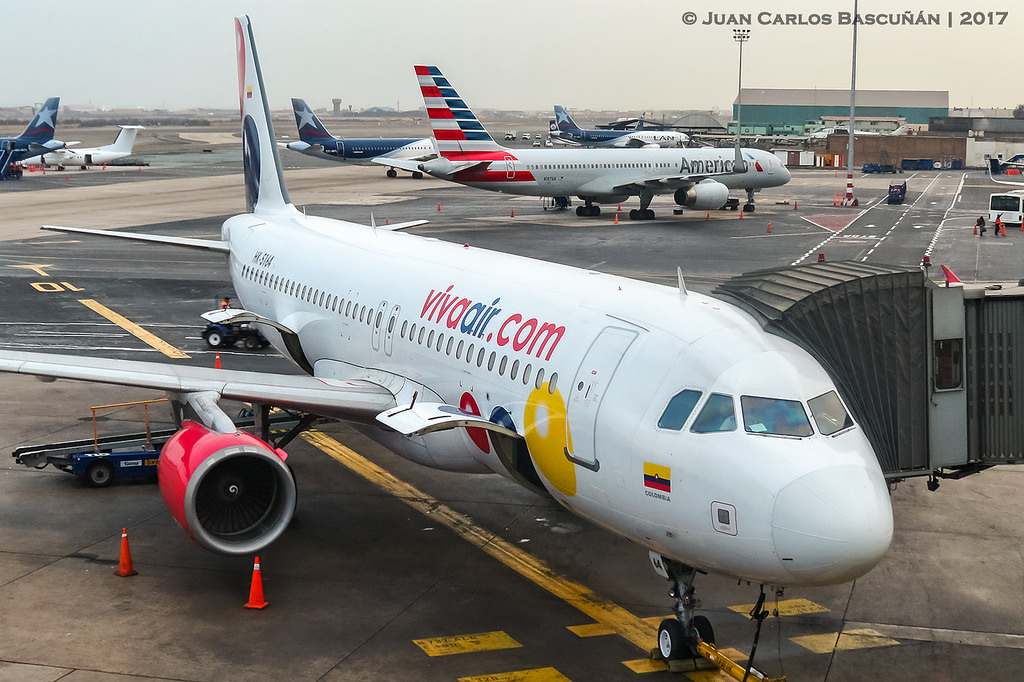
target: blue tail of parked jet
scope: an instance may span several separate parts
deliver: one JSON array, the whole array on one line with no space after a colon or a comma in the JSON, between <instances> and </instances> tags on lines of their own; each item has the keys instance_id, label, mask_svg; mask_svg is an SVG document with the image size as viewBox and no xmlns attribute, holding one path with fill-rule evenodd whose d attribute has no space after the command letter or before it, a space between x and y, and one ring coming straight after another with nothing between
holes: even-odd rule
<instances>
[{"instance_id":1,"label":"blue tail of parked jet","mask_svg":"<svg viewBox=\"0 0 1024 682\"><path fill-rule=\"evenodd\" d=\"M333 139L333 136L329 133L320 120L303 99L292 97L291 101L299 135L301 141L310 144L322 144Z\"/></svg>"},{"instance_id":2,"label":"blue tail of parked jet","mask_svg":"<svg viewBox=\"0 0 1024 682\"><path fill-rule=\"evenodd\" d=\"M556 118L556 124L557 130L567 132L580 132L581 130L568 113L562 106L555 105L554 110Z\"/></svg>"},{"instance_id":3,"label":"blue tail of parked jet","mask_svg":"<svg viewBox=\"0 0 1024 682\"><path fill-rule=\"evenodd\" d=\"M23 133L17 139L18 144L25 147L29 144L40 144L52 140L54 136L60 97L53 97L46 100L45 104L35 115Z\"/></svg>"}]
</instances>

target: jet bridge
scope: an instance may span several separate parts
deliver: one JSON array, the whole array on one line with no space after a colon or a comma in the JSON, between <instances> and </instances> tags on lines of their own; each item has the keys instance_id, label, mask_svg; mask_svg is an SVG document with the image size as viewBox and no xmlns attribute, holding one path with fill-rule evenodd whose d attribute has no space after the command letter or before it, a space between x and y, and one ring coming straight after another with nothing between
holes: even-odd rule
<instances>
[{"instance_id":1,"label":"jet bridge","mask_svg":"<svg viewBox=\"0 0 1024 682\"><path fill-rule=\"evenodd\" d=\"M1013 368L1024 368L1024 288L1019 286L978 288L940 287L929 280L921 269L842 261L758 271L736 277L715 289L713 294L739 304L759 319L766 330L792 340L816 357L830 373L874 448L885 476L891 480L923 475L933 476L931 487L937 486L936 477L960 477L997 464L1017 463L1024 454L1024 414L1016 409L1024 405L1024 380L1018 380Z\"/></svg>"}]
</instances>

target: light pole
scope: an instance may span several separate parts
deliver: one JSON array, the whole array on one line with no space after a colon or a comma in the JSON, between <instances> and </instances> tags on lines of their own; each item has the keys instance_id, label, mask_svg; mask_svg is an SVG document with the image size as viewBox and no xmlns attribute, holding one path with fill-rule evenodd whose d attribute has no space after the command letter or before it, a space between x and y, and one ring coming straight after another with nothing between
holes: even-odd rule
<instances>
[{"instance_id":1,"label":"light pole","mask_svg":"<svg viewBox=\"0 0 1024 682\"><path fill-rule=\"evenodd\" d=\"M734 172L743 172L746 168L740 152L741 146L741 123L742 101L742 63L743 45L750 37L750 29L733 29L733 38L739 45L738 83L737 106L736 117L737 127Z\"/></svg>"},{"instance_id":2,"label":"light pole","mask_svg":"<svg viewBox=\"0 0 1024 682\"><path fill-rule=\"evenodd\" d=\"M855 112L857 49L858 1L854 0L854 10L852 56L851 81L850 114L848 128L847 192L843 204L857 207L858 203L853 194L853 171Z\"/></svg>"}]
</instances>

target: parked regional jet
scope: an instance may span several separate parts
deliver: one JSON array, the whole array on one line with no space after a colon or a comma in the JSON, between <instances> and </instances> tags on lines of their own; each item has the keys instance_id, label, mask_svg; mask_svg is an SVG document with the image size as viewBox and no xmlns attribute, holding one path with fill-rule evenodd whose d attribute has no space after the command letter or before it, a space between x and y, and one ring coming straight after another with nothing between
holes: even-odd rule
<instances>
[{"instance_id":1,"label":"parked regional jet","mask_svg":"<svg viewBox=\"0 0 1024 682\"><path fill-rule=\"evenodd\" d=\"M103 165L130 155L138 132L144 126L132 125L121 125L118 134L112 144L99 147L70 149L67 146L41 155L27 158L20 162L25 166L55 166L60 170L64 170L66 166L78 166L83 170L92 165ZM70 142L66 145L75 144Z\"/></svg>"},{"instance_id":2,"label":"parked regional jet","mask_svg":"<svg viewBox=\"0 0 1024 682\"><path fill-rule=\"evenodd\" d=\"M59 97L53 97L46 100L43 106L34 116L25 130L20 136L13 138L0 138L0 180L5 179L11 164L19 162L29 155L56 149L63 147L65 143L53 139L59 106Z\"/></svg>"},{"instance_id":3,"label":"parked regional jet","mask_svg":"<svg viewBox=\"0 0 1024 682\"><path fill-rule=\"evenodd\" d=\"M437 157L432 138L341 138L331 135L304 100L292 97L292 105L300 140L286 145L288 149L319 157L341 162L375 162L390 166L386 176L393 178L397 176L396 168L406 168L387 163L389 159L400 159L412 161L426 161ZM422 178L422 172L413 169L412 174L415 179Z\"/></svg>"},{"instance_id":4,"label":"parked regional jet","mask_svg":"<svg viewBox=\"0 0 1024 682\"><path fill-rule=\"evenodd\" d=\"M596 129L581 129L562 106L556 105L554 109L556 120L553 128L550 132L551 139L568 144L597 147L684 147L690 138L684 133L665 130L643 129L628 130Z\"/></svg>"},{"instance_id":5,"label":"parked regional jet","mask_svg":"<svg viewBox=\"0 0 1024 682\"><path fill-rule=\"evenodd\" d=\"M677 205L703 210L720 208L727 203L730 187L747 191L746 211L754 211L753 194L761 188L784 185L790 178L789 172L772 153L755 149L541 149L508 149L495 142L438 68L434 66L415 66L440 157L421 163L405 162L395 163L411 170L420 170L440 178L474 187L513 194L546 197L577 196L586 203L575 210L580 217L600 215L599 203L620 203L632 196L639 196L640 208L629 211L631 220L649 220L656 216L649 206L655 194L673 194Z\"/></svg>"},{"instance_id":6,"label":"parked regional jet","mask_svg":"<svg viewBox=\"0 0 1024 682\"><path fill-rule=\"evenodd\" d=\"M711 570L763 585L825 585L853 580L870 570L888 549L893 526L887 487L868 439L850 416L828 374L808 353L783 338L765 332L753 318L727 302L678 289L373 227L305 215L288 202L250 22L236 18L247 212L224 221L221 241L56 227L223 252L246 319L260 325L275 345L309 374L301 376L38 353L0 352L0 371L165 389L186 419L159 457L159 485L173 517L200 546L230 554L253 554L282 534L295 511L296 487L283 453L261 437L239 433L219 404L220 399L250 400L263 420L268 406L277 405L350 421L368 435L413 462L454 472L498 473L649 550L655 566L674 581L678 617L662 622L658 643L665 657L689 655L699 635L712 638L706 618L695 615L692 582L696 572Z\"/></svg>"}]
</instances>

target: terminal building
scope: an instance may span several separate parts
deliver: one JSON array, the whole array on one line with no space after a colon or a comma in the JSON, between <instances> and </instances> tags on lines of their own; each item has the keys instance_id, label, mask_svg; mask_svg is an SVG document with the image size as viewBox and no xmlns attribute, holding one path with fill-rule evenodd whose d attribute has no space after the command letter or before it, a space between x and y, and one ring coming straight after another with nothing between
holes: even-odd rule
<instances>
[{"instance_id":1,"label":"terminal building","mask_svg":"<svg viewBox=\"0 0 1024 682\"><path fill-rule=\"evenodd\" d=\"M732 109L733 121L730 125L730 133L736 133L736 119L740 119L744 135L805 135L829 121L848 121L850 109L850 91L846 89L779 89L743 88ZM876 90L857 90L855 129L876 132L890 132L903 123L914 125L927 125L931 117L945 117L949 115L949 95L946 91Z\"/></svg>"}]
</instances>

